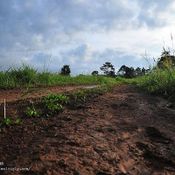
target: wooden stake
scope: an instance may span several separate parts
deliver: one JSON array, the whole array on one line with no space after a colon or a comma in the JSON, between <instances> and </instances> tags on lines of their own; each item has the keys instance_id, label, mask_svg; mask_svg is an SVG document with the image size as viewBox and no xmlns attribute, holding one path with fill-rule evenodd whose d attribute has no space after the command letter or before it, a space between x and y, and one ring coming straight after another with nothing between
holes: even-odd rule
<instances>
[{"instance_id":1,"label":"wooden stake","mask_svg":"<svg viewBox=\"0 0 175 175\"><path fill-rule=\"evenodd\" d=\"M4 99L4 119L6 119L6 99Z\"/></svg>"}]
</instances>

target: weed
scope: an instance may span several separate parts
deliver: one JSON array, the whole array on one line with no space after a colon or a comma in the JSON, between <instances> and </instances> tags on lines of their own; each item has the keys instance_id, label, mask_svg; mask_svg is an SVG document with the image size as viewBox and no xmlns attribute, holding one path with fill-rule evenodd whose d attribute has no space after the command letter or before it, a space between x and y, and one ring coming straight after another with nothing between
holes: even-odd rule
<instances>
[{"instance_id":1,"label":"weed","mask_svg":"<svg viewBox=\"0 0 175 175\"><path fill-rule=\"evenodd\" d=\"M22 122L20 118L18 118L14 120L12 118L8 117L6 117L6 119L5 117L1 123L0 122L0 127L2 127L14 125L18 125L22 124Z\"/></svg>"},{"instance_id":2,"label":"weed","mask_svg":"<svg viewBox=\"0 0 175 175\"><path fill-rule=\"evenodd\" d=\"M38 110L37 111L33 105L31 107L27 107L26 112L25 110L25 114L29 117L38 117L40 114Z\"/></svg>"},{"instance_id":3,"label":"weed","mask_svg":"<svg viewBox=\"0 0 175 175\"><path fill-rule=\"evenodd\" d=\"M60 94L56 95L58 94L51 94L43 98L42 102L44 105L46 109L46 113L49 115L50 115L54 114L63 110L63 105L64 105L68 103L69 99L67 96Z\"/></svg>"},{"instance_id":4,"label":"weed","mask_svg":"<svg viewBox=\"0 0 175 175\"><path fill-rule=\"evenodd\" d=\"M9 126L13 124L13 120L11 118L7 117L5 118L4 118L1 124L3 126Z\"/></svg>"},{"instance_id":5,"label":"weed","mask_svg":"<svg viewBox=\"0 0 175 175\"><path fill-rule=\"evenodd\" d=\"M66 95L60 94L51 94L49 95L45 97L44 96L43 102L46 104L50 103L54 103L67 104L69 99Z\"/></svg>"}]
</instances>

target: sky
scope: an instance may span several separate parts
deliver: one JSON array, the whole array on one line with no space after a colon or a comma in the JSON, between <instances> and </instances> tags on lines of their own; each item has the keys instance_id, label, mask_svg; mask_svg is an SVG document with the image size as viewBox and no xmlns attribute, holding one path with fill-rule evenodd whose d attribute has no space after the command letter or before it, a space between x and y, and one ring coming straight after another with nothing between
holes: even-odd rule
<instances>
[{"instance_id":1,"label":"sky","mask_svg":"<svg viewBox=\"0 0 175 175\"><path fill-rule=\"evenodd\" d=\"M64 64L69 64L73 75L90 73L94 70L99 70L99 68L106 61L111 62L117 70L123 65L138 67L148 67L153 64L153 58L159 58L163 47L172 49L174 44L172 39L175 37L175 6L175 0L85 0L0 0L0 70L6 70L11 67L17 67L23 64L34 66L37 70L46 70L58 72Z\"/></svg>"}]
</instances>

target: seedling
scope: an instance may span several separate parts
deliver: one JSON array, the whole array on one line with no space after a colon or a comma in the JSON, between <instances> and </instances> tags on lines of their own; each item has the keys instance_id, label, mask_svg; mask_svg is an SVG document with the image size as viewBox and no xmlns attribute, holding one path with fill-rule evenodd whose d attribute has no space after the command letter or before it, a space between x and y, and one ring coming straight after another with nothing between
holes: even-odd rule
<instances>
[{"instance_id":1,"label":"seedling","mask_svg":"<svg viewBox=\"0 0 175 175\"><path fill-rule=\"evenodd\" d=\"M4 118L1 124L4 126L5 124L5 126L9 126L13 124L13 122L11 118L7 117L5 118Z\"/></svg>"},{"instance_id":2,"label":"seedling","mask_svg":"<svg viewBox=\"0 0 175 175\"><path fill-rule=\"evenodd\" d=\"M27 107L25 114L29 117L38 117L39 116L39 112L37 111L33 105L31 107Z\"/></svg>"}]
</instances>

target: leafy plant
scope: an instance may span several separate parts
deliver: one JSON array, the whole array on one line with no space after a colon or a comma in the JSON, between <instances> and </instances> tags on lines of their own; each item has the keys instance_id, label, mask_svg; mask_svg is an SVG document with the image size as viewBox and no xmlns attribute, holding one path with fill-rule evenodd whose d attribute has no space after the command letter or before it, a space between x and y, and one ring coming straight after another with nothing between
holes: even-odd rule
<instances>
[{"instance_id":1,"label":"leafy plant","mask_svg":"<svg viewBox=\"0 0 175 175\"><path fill-rule=\"evenodd\" d=\"M38 117L40 115L39 111L37 111L33 105L31 107L27 107L26 112L25 110L25 114L29 117Z\"/></svg>"},{"instance_id":2,"label":"leafy plant","mask_svg":"<svg viewBox=\"0 0 175 175\"><path fill-rule=\"evenodd\" d=\"M68 97L62 94L52 94L48 95L49 96L43 98L43 101L42 101L46 109L46 112L49 114L54 114L63 110L63 105L68 103L69 99Z\"/></svg>"},{"instance_id":3,"label":"leafy plant","mask_svg":"<svg viewBox=\"0 0 175 175\"><path fill-rule=\"evenodd\" d=\"M70 98L65 95L61 94L51 94L43 98L43 102L46 104L51 103L67 104L69 99Z\"/></svg>"},{"instance_id":4,"label":"leafy plant","mask_svg":"<svg viewBox=\"0 0 175 175\"><path fill-rule=\"evenodd\" d=\"M9 126L13 124L13 120L11 118L7 117L8 118L4 118L1 124L3 126Z\"/></svg>"}]
</instances>

